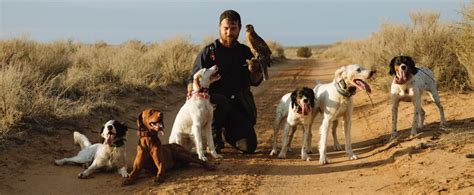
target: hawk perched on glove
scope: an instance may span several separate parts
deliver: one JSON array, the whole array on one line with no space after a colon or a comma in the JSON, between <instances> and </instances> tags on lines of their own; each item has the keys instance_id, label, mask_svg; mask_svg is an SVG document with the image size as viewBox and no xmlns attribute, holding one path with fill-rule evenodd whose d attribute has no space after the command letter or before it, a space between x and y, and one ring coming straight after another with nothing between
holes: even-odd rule
<instances>
[{"instance_id":1,"label":"hawk perched on glove","mask_svg":"<svg viewBox=\"0 0 474 195\"><path fill-rule=\"evenodd\" d=\"M261 61L261 68L263 73L263 77L266 81L268 79L268 75L267 68L271 66L271 55L272 53L270 49L266 43L255 31L253 25L249 24L247 25L246 26L246 35L247 41L252 52L257 59Z\"/></svg>"}]
</instances>

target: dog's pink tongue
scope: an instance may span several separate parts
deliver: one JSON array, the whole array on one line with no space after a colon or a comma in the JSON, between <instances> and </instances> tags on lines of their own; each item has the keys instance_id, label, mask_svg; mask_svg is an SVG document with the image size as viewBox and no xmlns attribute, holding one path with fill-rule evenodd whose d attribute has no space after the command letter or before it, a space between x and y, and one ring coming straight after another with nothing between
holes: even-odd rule
<instances>
[{"instance_id":1,"label":"dog's pink tongue","mask_svg":"<svg viewBox=\"0 0 474 195\"><path fill-rule=\"evenodd\" d=\"M355 81L357 85L361 87L369 93L371 93L371 89L370 85L369 85L363 81L361 80L357 80Z\"/></svg>"},{"instance_id":2,"label":"dog's pink tongue","mask_svg":"<svg viewBox=\"0 0 474 195\"><path fill-rule=\"evenodd\" d=\"M400 75L399 73L400 76L399 81L400 83L404 83L407 79L406 72L402 70L400 70Z\"/></svg>"},{"instance_id":3,"label":"dog's pink tongue","mask_svg":"<svg viewBox=\"0 0 474 195\"><path fill-rule=\"evenodd\" d=\"M311 113L311 105L310 107L309 103L305 104L303 104L302 109L302 114L305 115L309 115L307 114Z\"/></svg>"},{"instance_id":4,"label":"dog's pink tongue","mask_svg":"<svg viewBox=\"0 0 474 195\"><path fill-rule=\"evenodd\" d=\"M110 134L108 135L107 136L107 137L105 141L108 145L112 145L114 140L114 136Z\"/></svg>"}]
</instances>

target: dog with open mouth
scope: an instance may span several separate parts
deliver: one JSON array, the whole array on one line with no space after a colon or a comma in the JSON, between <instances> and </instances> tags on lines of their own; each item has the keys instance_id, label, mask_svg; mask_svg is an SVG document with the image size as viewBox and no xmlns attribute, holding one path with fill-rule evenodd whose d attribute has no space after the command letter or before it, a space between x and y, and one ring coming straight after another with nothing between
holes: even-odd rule
<instances>
[{"instance_id":1,"label":"dog with open mouth","mask_svg":"<svg viewBox=\"0 0 474 195\"><path fill-rule=\"evenodd\" d=\"M416 136L417 132L417 128L422 129L425 117L425 112L421 106L422 102L421 97L424 92L428 91L437 107L440 115L440 125L444 126L446 122L444 110L440 102L440 97L437 89L434 75L432 71L424 66L416 67L413 59L408 56L396 56L391 61L389 67L389 74L395 78L392 80L390 95L391 93L392 113L392 128L391 139L398 137L397 130L398 108L400 102L412 102L414 106L414 113L410 137Z\"/></svg>"},{"instance_id":2,"label":"dog with open mouth","mask_svg":"<svg viewBox=\"0 0 474 195\"><path fill-rule=\"evenodd\" d=\"M115 120L110 120L100 129L101 142L92 145L86 136L78 132L73 133L74 142L80 145L81 149L79 153L74 157L55 160L54 164L59 166L66 164L83 164L87 169L78 174L78 178L83 179L88 178L93 173L101 169L112 170L117 169L119 174L124 178L128 177L126 158L126 148L124 146L128 129L127 126Z\"/></svg>"},{"instance_id":3,"label":"dog with open mouth","mask_svg":"<svg viewBox=\"0 0 474 195\"><path fill-rule=\"evenodd\" d=\"M298 125L301 125L303 129L303 142L301 152L301 159L309 161L310 159L308 153L310 153L309 142L312 136L311 131L313 120L317 113L315 112L315 97L314 92L312 89L305 87L295 89L292 93L285 94L281 99L277 107L275 119L273 126L274 130L272 150L270 155L274 156L277 152L277 137L280 123L284 122L284 126L281 138L282 138L282 148L278 156L280 158L286 158L286 152L290 149L292 137L288 139L288 132L293 136Z\"/></svg>"},{"instance_id":4,"label":"dog with open mouth","mask_svg":"<svg viewBox=\"0 0 474 195\"><path fill-rule=\"evenodd\" d=\"M343 129L345 137L345 150L350 160L354 160L358 157L353 153L351 143L351 121L353 109L353 95L356 95L357 90L366 91L367 93L371 93L371 87L366 81L371 78L375 72L367 69L361 65L355 64L344 66L336 70L334 79L331 83L323 84L318 84L314 89L316 100L316 111L323 114L323 120L319 130L320 134L319 151L320 156L319 163L323 165L328 163L328 159L326 153L326 146L328 130L331 126L334 142L334 150L342 150L337 138L336 130L341 117L344 125Z\"/></svg>"},{"instance_id":5,"label":"dog with open mouth","mask_svg":"<svg viewBox=\"0 0 474 195\"><path fill-rule=\"evenodd\" d=\"M175 143L169 144L162 144L158 136L160 135L164 135L163 113L155 109L147 108L137 117L137 124L139 140L137 148L137 153L130 176L123 181L123 185L129 185L135 183L142 169L146 169L155 173L154 183L162 183L165 173L172 169L178 168L185 165L192 163L200 165L209 170L215 170L214 166L206 162L199 159L192 153L180 145Z\"/></svg>"}]
</instances>

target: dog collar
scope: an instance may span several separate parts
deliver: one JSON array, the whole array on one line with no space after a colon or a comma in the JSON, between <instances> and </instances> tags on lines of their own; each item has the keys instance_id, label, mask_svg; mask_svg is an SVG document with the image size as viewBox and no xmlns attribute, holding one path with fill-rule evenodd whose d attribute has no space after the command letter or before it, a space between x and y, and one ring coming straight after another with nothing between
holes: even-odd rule
<instances>
[{"instance_id":1,"label":"dog collar","mask_svg":"<svg viewBox=\"0 0 474 195\"><path fill-rule=\"evenodd\" d=\"M115 147L120 147L124 145L126 140L127 139L121 139L116 141L110 146Z\"/></svg>"},{"instance_id":2,"label":"dog collar","mask_svg":"<svg viewBox=\"0 0 474 195\"><path fill-rule=\"evenodd\" d=\"M157 132L155 131L146 131L138 130L137 133L138 136L141 137L155 137L157 136Z\"/></svg>"},{"instance_id":3,"label":"dog collar","mask_svg":"<svg viewBox=\"0 0 474 195\"><path fill-rule=\"evenodd\" d=\"M209 99L210 97L209 93L208 95L209 88L201 88L197 91L193 91L191 94L191 97L194 96L204 99Z\"/></svg>"},{"instance_id":4,"label":"dog collar","mask_svg":"<svg viewBox=\"0 0 474 195\"><path fill-rule=\"evenodd\" d=\"M356 94L356 89L352 90L351 90L352 88L351 87L347 88L345 83L344 80L339 81L341 82L335 82L335 86L337 90L337 92L343 96L348 97L350 97ZM342 85L344 86L341 86Z\"/></svg>"}]
</instances>

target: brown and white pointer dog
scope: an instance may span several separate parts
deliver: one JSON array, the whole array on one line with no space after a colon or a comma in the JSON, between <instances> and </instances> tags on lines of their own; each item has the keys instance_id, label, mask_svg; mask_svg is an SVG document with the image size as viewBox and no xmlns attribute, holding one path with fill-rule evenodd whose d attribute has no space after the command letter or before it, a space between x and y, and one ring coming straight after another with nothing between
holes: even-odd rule
<instances>
[{"instance_id":1,"label":"brown and white pointer dog","mask_svg":"<svg viewBox=\"0 0 474 195\"><path fill-rule=\"evenodd\" d=\"M147 108L137 117L137 124L138 128L137 135L139 136L139 140L137 148L137 154L134 162L133 169L129 177L124 180L122 184L127 185L132 184L135 182L139 175L140 170L144 168L154 172L156 171L156 176L154 179L154 183L159 183L163 181L164 173L170 169L191 163L195 163L201 165L209 170L214 170L215 166L211 165L206 162L199 159L189 151L177 144L166 144L162 145L160 140L157 134L164 135L163 113L155 109Z\"/></svg>"}]
</instances>

